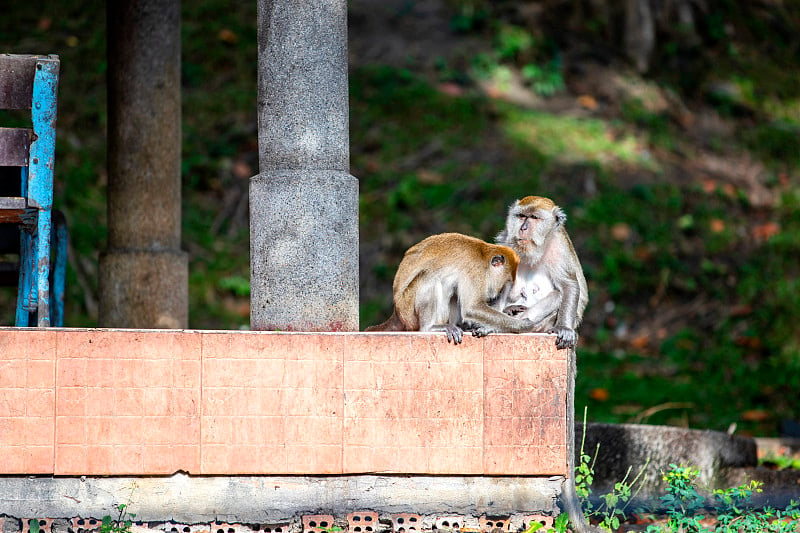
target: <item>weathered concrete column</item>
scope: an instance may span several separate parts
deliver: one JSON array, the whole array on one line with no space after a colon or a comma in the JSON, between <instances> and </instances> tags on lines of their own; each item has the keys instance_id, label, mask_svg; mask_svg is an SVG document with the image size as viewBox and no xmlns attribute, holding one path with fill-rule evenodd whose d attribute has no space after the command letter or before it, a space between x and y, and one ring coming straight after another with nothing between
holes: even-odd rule
<instances>
[{"instance_id":1,"label":"weathered concrete column","mask_svg":"<svg viewBox=\"0 0 800 533\"><path fill-rule=\"evenodd\" d=\"M186 328L188 320L188 265L186 252L181 251L181 195L180 0L131 0L107 3L108 66L108 249L101 255L99 277L100 325L104 327L163 328Z\"/></svg>"},{"instance_id":2,"label":"weathered concrete column","mask_svg":"<svg viewBox=\"0 0 800 533\"><path fill-rule=\"evenodd\" d=\"M251 178L250 186L251 320L253 330L358 331L358 182L349 172L349 133L347 33L347 0L258 0L258 96L260 175Z\"/></svg>"}]
</instances>

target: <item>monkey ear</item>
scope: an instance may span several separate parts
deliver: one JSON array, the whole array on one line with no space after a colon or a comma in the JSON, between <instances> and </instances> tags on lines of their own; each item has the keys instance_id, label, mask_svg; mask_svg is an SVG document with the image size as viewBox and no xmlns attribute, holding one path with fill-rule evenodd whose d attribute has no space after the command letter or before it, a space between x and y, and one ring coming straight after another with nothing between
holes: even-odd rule
<instances>
[{"instance_id":1,"label":"monkey ear","mask_svg":"<svg viewBox=\"0 0 800 533\"><path fill-rule=\"evenodd\" d=\"M506 260L506 258L502 255L496 255L491 258L491 266L495 267L500 266L505 264Z\"/></svg>"},{"instance_id":2,"label":"monkey ear","mask_svg":"<svg viewBox=\"0 0 800 533\"><path fill-rule=\"evenodd\" d=\"M564 212L560 207L556 207L554 210L554 214L556 222L558 225L562 225L566 222L567 218L566 214Z\"/></svg>"}]
</instances>

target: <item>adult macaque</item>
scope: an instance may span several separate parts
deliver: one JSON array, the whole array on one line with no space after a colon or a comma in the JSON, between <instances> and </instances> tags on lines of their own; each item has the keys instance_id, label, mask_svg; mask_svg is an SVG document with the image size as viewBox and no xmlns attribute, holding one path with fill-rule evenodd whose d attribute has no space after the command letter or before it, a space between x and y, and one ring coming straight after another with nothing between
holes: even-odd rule
<instances>
[{"instance_id":1,"label":"adult macaque","mask_svg":"<svg viewBox=\"0 0 800 533\"><path fill-rule=\"evenodd\" d=\"M576 330L580 324L588 301L587 286L579 260L564 226L566 214L548 198L536 196L528 196L514 202L509 208L505 229L496 236L496 243L511 247L520 257L516 282L504 302L498 302L504 312L536 323L528 332L544 332L557 334L556 343L559 349L575 347L578 338Z\"/></svg>"},{"instance_id":2,"label":"adult macaque","mask_svg":"<svg viewBox=\"0 0 800 533\"><path fill-rule=\"evenodd\" d=\"M461 343L463 331L459 324L471 324L474 336L482 336L493 332L518 333L531 330L535 325L532 321L510 316L490 306L510 291L515 279L519 256L509 247L488 243L476 238L456 233L446 233L429 237L407 250L399 266L393 284L394 309L390 318L382 324L370 327L366 331L445 331L448 342Z\"/></svg>"},{"instance_id":3,"label":"adult macaque","mask_svg":"<svg viewBox=\"0 0 800 533\"><path fill-rule=\"evenodd\" d=\"M567 433L568 474L562 485L562 501L575 533L598 532L602 530L588 524L582 511L575 487L574 385L577 368L574 348L577 343L576 329L580 324L588 299L588 290L580 263L564 226L567 215L549 199L530 195L514 202L509 209L505 229L497 235L496 242L513 248L521 256L516 281L505 301L497 303L506 313L532 320L536 326L527 331L557 333L556 345L559 349L570 348L567 400Z\"/></svg>"}]
</instances>

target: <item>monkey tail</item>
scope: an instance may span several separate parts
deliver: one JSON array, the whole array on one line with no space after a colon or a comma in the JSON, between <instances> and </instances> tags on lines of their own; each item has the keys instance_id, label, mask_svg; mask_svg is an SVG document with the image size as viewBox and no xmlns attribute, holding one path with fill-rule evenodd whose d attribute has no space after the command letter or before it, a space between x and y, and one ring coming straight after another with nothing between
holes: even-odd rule
<instances>
[{"instance_id":1,"label":"monkey tail","mask_svg":"<svg viewBox=\"0 0 800 533\"><path fill-rule=\"evenodd\" d=\"M368 327L364 330L367 332L390 331L406 331L406 328L397 315L396 310L394 308L392 315L384 322L380 324Z\"/></svg>"}]
</instances>

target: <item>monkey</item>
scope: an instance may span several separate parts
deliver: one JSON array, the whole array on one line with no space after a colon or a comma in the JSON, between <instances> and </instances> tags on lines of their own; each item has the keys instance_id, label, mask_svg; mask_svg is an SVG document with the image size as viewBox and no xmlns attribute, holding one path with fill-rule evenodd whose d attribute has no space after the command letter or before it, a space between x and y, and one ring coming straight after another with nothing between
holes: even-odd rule
<instances>
[{"instance_id":1,"label":"monkey","mask_svg":"<svg viewBox=\"0 0 800 533\"><path fill-rule=\"evenodd\" d=\"M506 295L506 301L499 301L495 304L505 313L535 322L535 326L529 331L555 333L557 348L575 348L578 338L576 329L580 325L588 299L587 285L580 262L565 228L566 214L548 198L537 196L528 196L514 202L509 208L505 227L496 237L495 241L501 245L509 246L521 257L516 280L511 290Z\"/></svg>"},{"instance_id":2,"label":"monkey","mask_svg":"<svg viewBox=\"0 0 800 533\"><path fill-rule=\"evenodd\" d=\"M577 369L575 347L577 343L576 328L580 325L588 299L587 285L580 262L565 228L566 216L562 209L546 197L528 196L514 202L509 208L505 228L496 237L496 243L510 247L521 256L516 280L511 290L503 294L505 301L499 300L495 304L506 313L531 320L536 325L530 331L556 333L557 349L569 349L566 434L568 463L568 475L562 483L562 501L573 530L577 533L598 532L602 530L588 524L582 511L575 487L574 385Z\"/></svg>"},{"instance_id":3,"label":"monkey","mask_svg":"<svg viewBox=\"0 0 800 533\"><path fill-rule=\"evenodd\" d=\"M428 237L407 250L399 266L393 282L394 309L389 319L380 325L369 327L365 331L444 331L448 341L459 345L462 341L463 330L459 325L467 323L473 326L473 335L480 337L494 332L517 333L532 329L535 325L531 320L511 316L489 305L503 298L513 285L520 258L510 247L488 243L477 238L457 233L445 233Z\"/></svg>"}]
</instances>

